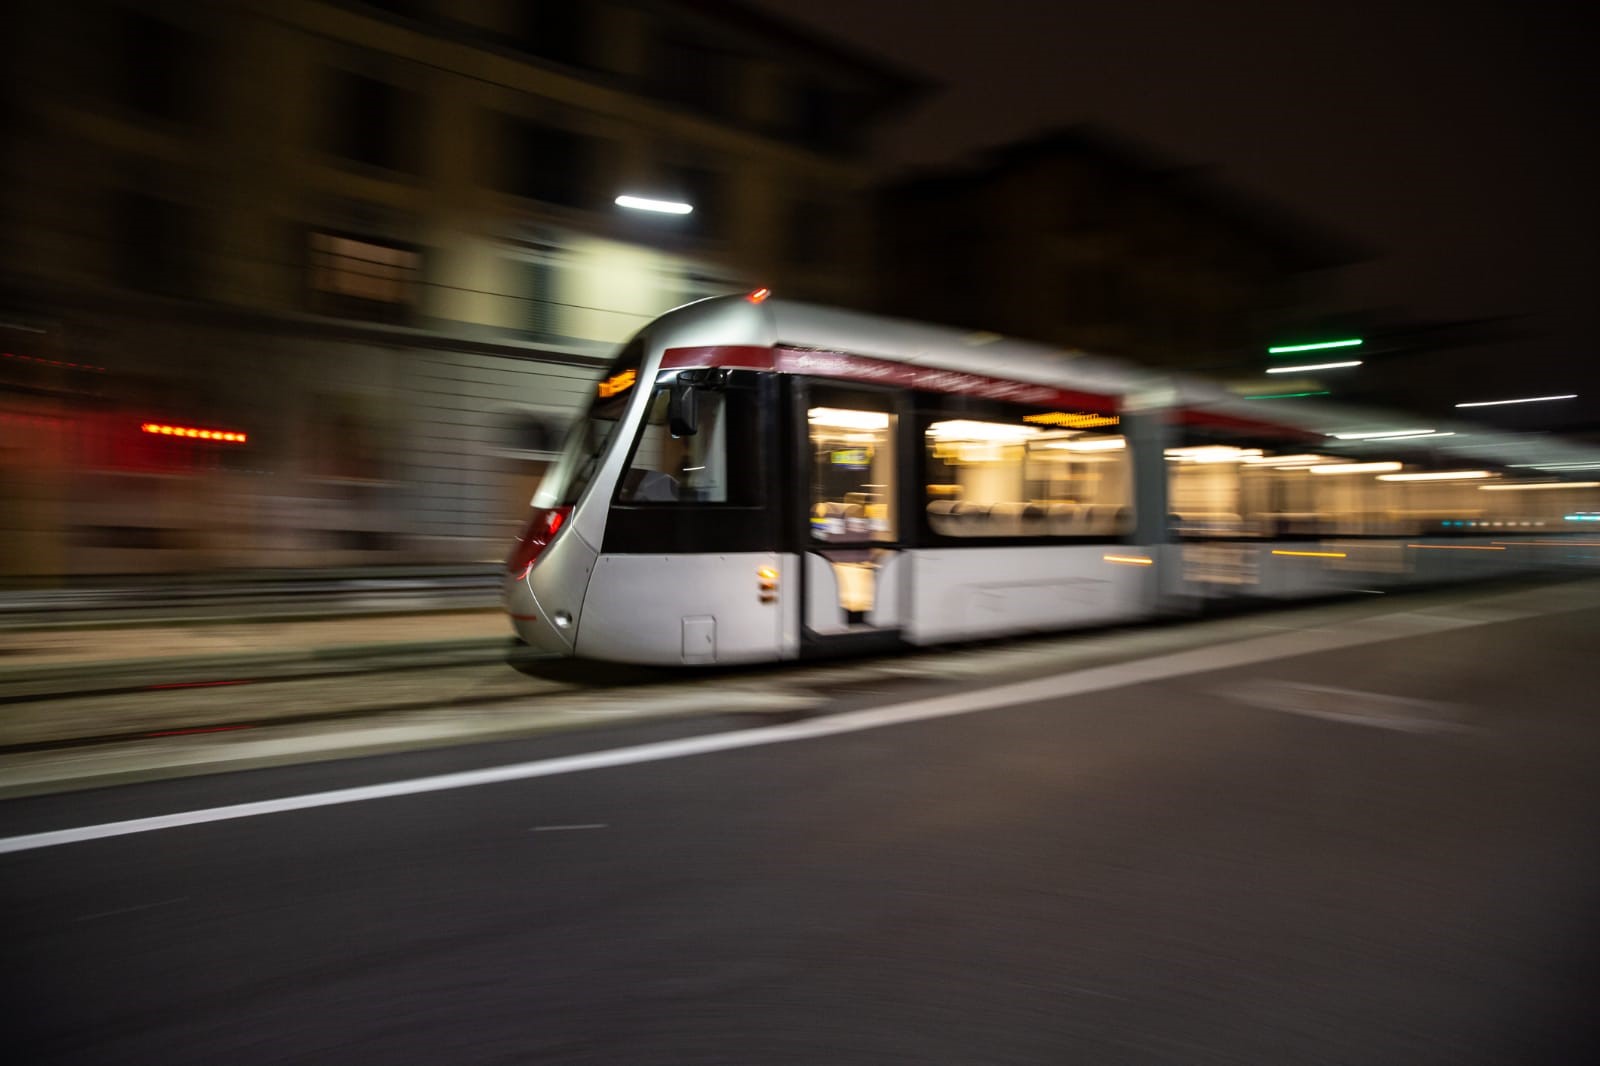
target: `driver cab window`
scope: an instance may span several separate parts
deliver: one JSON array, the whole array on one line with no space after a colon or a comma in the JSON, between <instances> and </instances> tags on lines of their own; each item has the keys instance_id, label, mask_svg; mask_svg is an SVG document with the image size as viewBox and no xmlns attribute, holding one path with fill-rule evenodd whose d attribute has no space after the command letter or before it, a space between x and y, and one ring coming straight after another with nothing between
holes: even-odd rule
<instances>
[{"instance_id":1,"label":"driver cab window","mask_svg":"<svg viewBox=\"0 0 1600 1066\"><path fill-rule=\"evenodd\" d=\"M654 390L634 453L618 489L618 503L638 505L659 504L757 504L759 440L756 431L756 405L753 389L733 385L695 388L695 426L675 428L694 431L675 433L670 414L674 380L661 380Z\"/></svg>"}]
</instances>

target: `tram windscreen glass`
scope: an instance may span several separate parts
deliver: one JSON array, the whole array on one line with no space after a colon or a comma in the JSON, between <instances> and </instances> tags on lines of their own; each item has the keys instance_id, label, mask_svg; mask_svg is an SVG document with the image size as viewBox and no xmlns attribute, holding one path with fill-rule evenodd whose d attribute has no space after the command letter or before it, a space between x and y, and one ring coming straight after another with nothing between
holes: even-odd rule
<instances>
[{"instance_id":1,"label":"tram windscreen glass","mask_svg":"<svg viewBox=\"0 0 1600 1066\"><path fill-rule=\"evenodd\" d=\"M560 458L550 470L535 497L535 506L575 506L590 482L631 400L638 390L637 377L642 361L644 348L642 338L636 337L620 353L595 384L588 410L571 427Z\"/></svg>"}]
</instances>

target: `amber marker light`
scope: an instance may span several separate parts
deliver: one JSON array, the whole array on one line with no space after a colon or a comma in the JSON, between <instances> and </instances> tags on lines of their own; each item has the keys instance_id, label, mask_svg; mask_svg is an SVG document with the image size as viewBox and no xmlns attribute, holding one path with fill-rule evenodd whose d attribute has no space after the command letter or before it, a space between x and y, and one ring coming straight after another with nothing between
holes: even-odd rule
<instances>
[{"instance_id":1,"label":"amber marker light","mask_svg":"<svg viewBox=\"0 0 1600 1066\"><path fill-rule=\"evenodd\" d=\"M1148 557L1127 555L1113 555L1109 554L1103 556L1103 561L1119 564L1145 566L1153 565L1154 560Z\"/></svg>"},{"instance_id":2,"label":"amber marker light","mask_svg":"<svg viewBox=\"0 0 1600 1066\"><path fill-rule=\"evenodd\" d=\"M746 298L751 303L758 304L770 297L771 292L770 288L764 287L753 290L749 293Z\"/></svg>"},{"instance_id":3,"label":"amber marker light","mask_svg":"<svg viewBox=\"0 0 1600 1066\"><path fill-rule=\"evenodd\" d=\"M1272 550L1271 555L1279 556L1325 558L1347 558L1347 553L1341 552L1306 551L1284 550Z\"/></svg>"},{"instance_id":4,"label":"amber marker light","mask_svg":"<svg viewBox=\"0 0 1600 1066\"><path fill-rule=\"evenodd\" d=\"M141 424L141 432L148 434L218 442L243 444L248 442L248 435L242 432L160 424L149 422Z\"/></svg>"},{"instance_id":5,"label":"amber marker light","mask_svg":"<svg viewBox=\"0 0 1600 1066\"><path fill-rule=\"evenodd\" d=\"M760 602L769 603L776 599L779 573L775 567L763 566L758 568L757 572Z\"/></svg>"}]
</instances>

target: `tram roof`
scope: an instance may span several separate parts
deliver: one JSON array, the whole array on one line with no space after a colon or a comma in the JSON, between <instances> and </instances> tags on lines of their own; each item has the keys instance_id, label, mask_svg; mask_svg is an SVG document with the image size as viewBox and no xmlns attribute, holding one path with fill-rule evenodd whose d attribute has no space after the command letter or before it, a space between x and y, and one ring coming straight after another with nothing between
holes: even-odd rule
<instances>
[{"instance_id":1,"label":"tram roof","mask_svg":"<svg viewBox=\"0 0 1600 1066\"><path fill-rule=\"evenodd\" d=\"M1514 433L1467 422L1305 399L1248 401L1209 379L1153 369L1122 360L981 332L968 331L771 297L760 304L770 332L763 342L851 354L933 368L1118 396L1129 406L1173 406L1231 424L1282 428L1320 441L1313 446L1319 451L1350 456L1425 455L1437 462L1524 466L1532 473L1563 474L1562 465L1600 463L1600 445L1535 433ZM1342 439L1337 435L1391 432L1411 429L1432 431L1433 436L1387 441L1381 438ZM672 313L688 317L746 298L737 296L700 301Z\"/></svg>"}]
</instances>

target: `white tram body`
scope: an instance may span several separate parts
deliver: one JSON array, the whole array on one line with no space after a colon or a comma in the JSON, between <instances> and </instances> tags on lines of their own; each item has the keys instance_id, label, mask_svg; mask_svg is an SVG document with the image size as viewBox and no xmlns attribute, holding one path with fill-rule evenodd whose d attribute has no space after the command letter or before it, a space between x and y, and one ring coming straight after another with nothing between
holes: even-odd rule
<instances>
[{"instance_id":1,"label":"white tram body","mask_svg":"<svg viewBox=\"0 0 1600 1066\"><path fill-rule=\"evenodd\" d=\"M650 323L619 352L534 498L527 527L507 562L505 602L518 634L533 648L566 656L646 664L718 664L778 660L864 648L930 644L1124 622L1237 595L1278 599L1506 574L1519 569L1600 562L1600 537L1582 537L1587 486L1532 492L1481 492L1499 471L1416 469L1479 462L1527 443L1504 434L1465 434L1442 453L1443 431L1361 433L1374 415L1294 404L1295 417L1264 421L1253 406L1214 387L1058 349L768 298L765 290L686 305ZM1582 455L1571 446L1544 442L1550 462Z\"/></svg>"}]
</instances>

